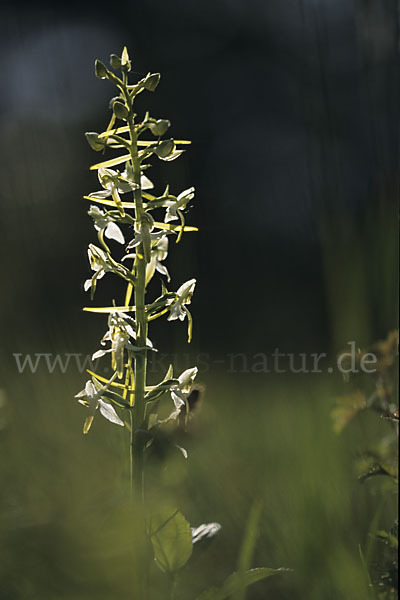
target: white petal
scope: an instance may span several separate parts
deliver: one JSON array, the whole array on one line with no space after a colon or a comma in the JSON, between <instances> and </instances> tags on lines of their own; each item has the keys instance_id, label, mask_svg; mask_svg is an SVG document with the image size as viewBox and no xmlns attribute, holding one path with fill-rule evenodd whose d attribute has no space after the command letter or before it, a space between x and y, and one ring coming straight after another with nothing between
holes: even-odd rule
<instances>
[{"instance_id":1,"label":"white petal","mask_svg":"<svg viewBox=\"0 0 400 600\"><path fill-rule=\"evenodd\" d=\"M190 188L189 188L180 193L177 198L178 201L183 199L184 198L189 197L188 200L192 199L194 196L195 189L196 188L192 187Z\"/></svg>"},{"instance_id":2,"label":"white petal","mask_svg":"<svg viewBox=\"0 0 400 600\"><path fill-rule=\"evenodd\" d=\"M154 185L146 175L142 174L141 177L141 187L143 190L150 189L154 188Z\"/></svg>"},{"instance_id":3,"label":"white petal","mask_svg":"<svg viewBox=\"0 0 400 600\"><path fill-rule=\"evenodd\" d=\"M183 313L183 320L186 313L184 312L179 304L174 304L170 310L170 314L167 319L168 321L172 321L181 318L181 313Z\"/></svg>"},{"instance_id":4,"label":"white petal","mask_svg":"<svg viewBox=\"0 0 400 600\"><path fill-rule=\"evenodd\" d=\"M198 372L198 368L197 367L193 367L186 370L178 377L180 384L181 389L184 389L190 387L196 377Z\"/></svg>"},{"instance_id":5,"label":"white petal","mask_svg":"<svg viewBox=\"0 0 400 600\"><path fill-rule=\"evenodd\" d=\"M87 279L84 283L84 291L88 291L91 287L92 285L92 281L91 279Z\"/></svg>"},{"instance_id":6,"label":"white petal","mask_svg":"<svg viewBox=\"0 0 400 600\"><path fill-rule=\"evenodd\" d=\"M128 254L124 256L121 260L121 262L127 259L132 259L136 258L136 254L134 253L130 254Z\"/></svg>"},{"instance_id":7,"label":"white petal","mask_svg":"<svg viewBox=\"0 0 400 600\"><path fill-rule=\"evenodd\" d=\"M180 296L184 297L191 293L193 293L196 283L196 279L192 279L188 281L181 285L177 291L177 295Z\"/></svg>"},{"instance_id":8,"label":"white petal","mask_svg":"<svg viewBox=\"0 0 400 600\"><path fill-rule=\"evenodd\" d=\"M111 351L109 350L101 350L101 349L97 351L92 355L92 359L93 361L103 356L107 353Z\"/></svg>"},{"instance_id":9,"label":"white petal","mask_svg":"<svg viewBox=\"0 0 400 600\"><path fill-rule=\"evenodd\" d=\"M218 523L210 523L206 524L203 524L197 527L191 527L192 532L193 544L205 538L210 538L217 534L221 530L221 525Z\"/></svg>"},{"instance_id":10,"label":"white petal","mask_svg":"<svg viewBox=\"0 0 400 600\"><path fill-rule=\"evenodd\" d=\"M127 247L129 249L137 246L142 242L140 234L130 241Z\"/></svg>"},{"instance_id":11,"label":"white petal","mask_svg":"<svg viewBox=\"0 0 400 600\"><path fill-rule=\"evenodd\" d=\"M178 216L177 216L175 212L175 215L173 210L167 209L164 221L166 223L176 220L178 220Z\"/></svg>"},{"instance_id":12,"label":"white petal","mask_svg":"<svg viewBox=\"0 0 400 600\"><path fill-rule=\"evenodd\" d=\"M96 390L92 382L92 381L89 380L86 384L85 387L85 392L89 400L92 400L96 394Z\"/></svg>"},{"instance_id":13,"label":"white petal","mask_svg":"<svg viewBox=\"0 0 400 600\"><path fill-rule=\"evenodd\" d=\"M171 397L175 405L176 409L180 411L180 410L185 404L184 400L177 395L174 391L171 391Z\"/></svg>"},{"instance_id":14,"label":"white petal","mask_svg":"<svg viewBox=\"0 0 400 600\"><path fill-rule=\"evenodd\" d=\"M161 422L163 423L167 423L172 420L176 420L178 417L181 411L181 408L177 409L176 409L170 413L170 414L166 419Z\"/></svg>"},{"instance_id":15,"label":"white petal","mask_svg":"<svg viewBox=\"0 0 400 600\"><path fill-rule=\"evenodd\" d=\"M100 412L104 418L113 423L122 426L124 426L124 422L120 419L112 405L109 404L100 399L99 402L99 408Z\"/></svg>"},{"instance_id":16,"label":"white petal","mask_svg":"<svg viewBox=\"0 0 400 600\"><path fill-rule=\"evenodd\" d=\"M169 273L167 269L162 263L158 262L156 264L156 270L161 274L166 276L168 280L169 282L170 280L170 278Z\"/></svg>"},{"instance_id":17,"label":"white petal","mask_svg":"<svg viewBox=\"0 0 400 600\"><path fill-rule=\"evenodd\" d=\"M167 161L172 161L176 159L182 154L183 154L184 150L176 150L170 154L166 157L158 157L162 160Z\"/></svg>"},{"instance_id":18,"label":"white petal","mask_svg":"<svg viewBox=\"0 0 400 600\"><path fill-rule=\"evenodd\" d=\"M113 239L122 244L124 244L125 240L121 230L118 225L111 221L110 221L107 226L105 230L105 234L109 239Z\"/></svg>"},{"instance_id":19,"label":"white petal","mask_svg":"<svg viewBox=\"0 0 400 600\"><path fill-rule=\"evenodd\" d=\"M178 445L176 445L176 447L183 455L186 460L188 458L188 454L185 448L182 447Z\"/></svg>"},{"instance_id":20,"label":"white petal","mask_svg":"<svg viewBox=\"0 0 400 600\"><path fill-rule=\"evenodd\" d=\"M99 190L101 191L93 192L88 195L94 198L104 199L109 197L111 193L111 191L109 190Z\"/></svg>"},{"instance_id":21,"label":"white petal","mask_svg":"<svg viewBox=\"0 0 400 600\"><path fill-rule=\"evenodd\" d=\"M132 326L128 324L126 327L126 330L130 337L133 337L131 338L136 339L136 333L132 327Z\"/></svg>"}]
</instances>

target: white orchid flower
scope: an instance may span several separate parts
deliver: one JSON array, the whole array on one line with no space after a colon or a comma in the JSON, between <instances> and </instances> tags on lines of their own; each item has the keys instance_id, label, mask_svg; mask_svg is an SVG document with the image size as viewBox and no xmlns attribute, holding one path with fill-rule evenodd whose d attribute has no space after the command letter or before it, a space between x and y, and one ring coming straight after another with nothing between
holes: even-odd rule
<instances>
[{"instance_id":1,"label":"white orchid flower","mask_svg":"<svg viewBox=\"0 0 400 600\"><path fill-rule=\"evenodd\" d=\"M186 316L185 305L190 304L196 283L196 279L191 279L180 286L176 293L176 299L169 301L171 305L170 312L168 319L170 321L178 319L182 321L184 320Z\"/></svg>"},{"instance_id":2,"label":"white orchid flower","mask_svg":"<svg viewBox=\"0 0 400 600\"><path fill-rule=\"evenodd\" d=\"M187 405L187 399L191 392L192 386L195 378L196 378L198 371L197 367L193 367L184 371L178 378L179 383L171 387L170 391L172 400L173 400L175 406L175 410L171 413L168 419L173 419L177 418L181 411L183 407Z\"/></svg>"},{"instance_id":3,"label":"white orchid flower","mask_svg":"<svg viewBox=\"0 0 400 600\"><path fill-rule=\"evenodd\" d=\"M177 211L185 209L188 202L193 199L194 195L195 188L192 187L186 190L185 190L179 194L176 200L166 200L164 204L167 208L165 219L165 223L178 219L178 215Z\"/></svg>"},{"instance_id":4,"label":"white orchid flower","mask_svg":"<svg viewBox=\"0 0 400 600\"><path fill-rule=\"evenodd\" d=\"M110 271L112 267L107 256L106 252L97 246L93 244L89 244L88 252L88 256L91 268L95 273L92 278L85 281L84 286L84 290L87 291L94 285L96 281L104 276L106 272Z\"/></svg>"},{"instance_id":5,"label":"white orchid flower","mask_svg":"<svg viewBox=\"0 0 400 600\"><path fill-rule=\"evenodd\" d=\"M90 430L95 414L98 408L104 418L113 423L124 427L124 422L119 417L111 403L102 396L108 387L107 385L101 387L97 390L93 382L89 380L86 384L84 389L75 396L81 404L88 407L90 412L85 421L83 430L85 434Z\"/></svg>"},{"instance_id":6,"label":"white orchid flower","mask_svg":"<svg viewBox=\"0 0 400 600\"><path fill-rule=\"evenodd\" d=\"M89 216L93 218L94 222L94 226L97 231L104 231L104 235L109 239L113 239L121 244L125 244L125 240L122 232L119 226L115 223L111 217L98 207L92 204L88 212Z\"/></svg>"}]
</instances>

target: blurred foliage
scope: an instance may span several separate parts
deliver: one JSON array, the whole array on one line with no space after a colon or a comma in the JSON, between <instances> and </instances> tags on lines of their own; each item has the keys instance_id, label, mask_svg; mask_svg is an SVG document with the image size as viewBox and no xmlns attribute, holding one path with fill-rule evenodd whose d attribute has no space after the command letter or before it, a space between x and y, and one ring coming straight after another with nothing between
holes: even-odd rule
<instances>
[{"instance_id":1,"label":"blurred foliage","mask_svg":"<svg viewBox=\"0 0 400 600\"><path fill-rule=\"evenodd\" d=\"M185 443L190 457L190 469L179 451L162 473L165 498L182 507L182 513L194 525L213 519L223 526L217 537L201 542L186 565L177 586L177 599L183 600L200 593L206 585L221 586L237 562L249 509L256 495L264 503L252 565L290 566L294 571L248 588L248 600L264 599L267 593L275 600L287 598L313 600L347 598L365 600L368 592L357 546L366 542L366 532L374 515L376 501L355 484L349 457L365 445L366 427L362 420L354 421L351 435L338 438L329 428L330 399L337 384L324 376L307 375L296 379L247 374L212 373L201 377L207 388L200 411L186 435ZM1 461L0 582L2 599L85 600L129 597L131 552L135 512L129 505L129 465L121 462L121 455L127 454L121 428L108 428L100 419L90 436L81 436L81 416L71 399L82 375L37 374L16 375L7 393L7 423L0 432ZM395 509L395 498L388 497L377 529L389 530L389 517ZM154 567L153 597L163 597L165 591ZM371 432L379 433L388 422L368 423ZM15 371L15 366L8 364L8 375Z\"/></svg>"},{"instance_id":2,"label":"blurred foliage","mask_svg":"<svg viewBox=\"0 0 400 600\"><path fill-rule=\"evenodd\" d=\"M398 437L399 429L398 386L398 354L399 332L395 330L388 334L387 339L374 344L367 350L358 350L355 360L349 371L356 373L354 385L358 387L351 393L339 398L336 406L332 411L335 432L340 433L359 413L367 411L373 413L388 422L389 430L383 430L380 436L368 447L361 451L355 465L360 482L378 478L378 482L372 488L376 496L388 494L397 498L398 492ZM398 522L397 517L389 530L377 530L377 523L373 519L369 527L370 539L367 543L366 557L360 547L360 553L377 598L381 600L395 600L398 596ZM366 358L370 358L375 356L374 368L366 373L362 366ZM346 354L347 361L352 361L350 355ZM349 373L345 376L349 380Z\"/></svg>"}]
</instances>

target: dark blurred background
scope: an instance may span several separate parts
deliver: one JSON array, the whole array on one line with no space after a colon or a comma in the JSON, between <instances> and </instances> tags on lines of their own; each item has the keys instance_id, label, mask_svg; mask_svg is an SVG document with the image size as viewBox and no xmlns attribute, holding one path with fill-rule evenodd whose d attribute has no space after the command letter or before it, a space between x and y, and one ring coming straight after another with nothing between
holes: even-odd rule
<instances>
[{"instance_id":1,"label":"dark blurred background","mask_svg":"<svg viewBox=\"0 0 400 600\"><path fill-rule=\"evenodd\" d=\"M188 234L180 246L170 246L169 269L176 284L196 276L198 283L193 303L195 326L191 354L206 353L215 361L229 353L286 352L326 352L332 356L351 339L361 346L383 336L397 324L398 253L397 244L399 164L399 8L396 0L246 0L71 2L18 1L1 5L0 181L2 302L1 311L2 352L0 376L8 415L4 431L6 540L6 583L0 598L90 598L89 574L74 579L75 561L59 557L66 570L57 575L64 583L60 590L50 574L55 549L66 543L66 555L86 556L88 572L96 571L96 559L78 543L82 516L77 517L82 477L86 510L93 502L92 490L107 495L110 481L96 484L96 471L87 477L86 467L105 455L100 433L84 443L80 436L82 413L70 399L83 385L80 373L19 375L12 353L62 352L89 353L95 350L106 325L102 319L80 311L89 301L82 288L89 271L85 247L96 238L83 195L98 189L97 177L87 168L100 158L87 145L83 132L104 130L109 118L108 100L115 94L111 85L94 77L94 61L128 46L138 78L153 70L163 74L156 94L140 97L139 109L172 121L171 135L194 142L180 160L153 168L160 194L168 180L176 193L194 184L197 196L186 222L200 226L199 234ZM329 568L348 570L348 587L335 588L323 568L320 573L321 589L308 584L303 565L321 561L318 542L312 536L312 554L291 531L282 532L292 517L309 524L325 483L321 482L321 465L336 447L338 469L353 490L350 459L358 444L344 448L332 437L315 465L312 461L315 436L323 440L331 424L314 407L319 402L329 407L332 384L288 382L286 377L259 377L255 383L221 368L203 377L219 424L225 409L230 412L226 427L217 425L226 444L242 431L235 418L246 404L249 432L262 412L266 430L258 431L262 444L249 458L274 473L278 491L271 510L282 509L281 497L292 497L277 524L271 516L263 558L273 566L297 562L288 549L295 543L302 580L276 590L273 598L363 598L347 555L336 549ZM297 487L300 500L293 513L289 507L297 492L289 487L285 469L298 475L302 462L296 444L303 444L313 480L311 504ZM157 328L155 343L167 353L184 351L185 326ZM217 514L197 517L220 520L226 496L207 488L207 474L199 461L194 469L204 495L199 505L215 505ZM345 533L355 517L354 541L365 528L360 514L370 515L368 502L356 513L346 499L346 516L340 521ZM231 539L238 535L253 492L250 485L236 516L232 508ZM26 561L26 583L19 587L13 574L21 543ZM214 428L210 441L200 447L199 456L213 462L206 448L225 453ZM246 464L232 471L228 506L235 488L245 486ZM321 534L326 541L339 532L334 517L324 514ZM54 477L70 487L70 502L49 483ZM276 442L285 467L268 455ZM49 526L38 542L29 527ZM45 505L43 515L37 507L20 524L25 508ZM286 534L278 552L268 543ZM305 429L294 434L289 423L303 423ZM240 443L228 451L240 462ZM35 556L40 564L40 577L31 562ZM83 466L74 473L68 460ZM350 553L358 561L355 540ZM301 464L288 467L295 455ZM224 471L214 472L215 484ZM198 494L195 480L188 487ZM342 515L340 502L332 508ZM72 524L64 524L63 510ZM254 482L260 473L254 466Z\"/></svg>"},{"instance_id":2,"label":"dark blurred background","mask_svg":"<svg viewBox=\"0 0 400 600\"><path fill-rule=\"evenodd\" d=\"M314 346L334 348L350 338L362 343L383 334L393 325L397 274L396 249L398 165L398 9L396 1L368 2L288 0L284 2L226 0L222 2L120 2L116 5L95 3L17 3L2 7L1 188L4 300L2 317L13 335L4 339L16 345L16 336L48 339L56 332L65 332L75 340L75 333L90 327L88 317L77 312L83 301L82 282L87 275L85 247L93 235L82 196L98 188L96 177L87 167L98 158L87 145L82 132L105 128L108 117L107 101L115 92L111 85L93 76L93 63L128 44L137 74L160 70L163 79L155 95L141 98L141 105L157 116L171 119L173 136L192 139L193 145L183 158L162 170L158 190L168 179L180 189L193 184L198 192L190 220L200 226L200 233L185 240L184 249L171 254L171 271L178 281L193 274L199 280L195 309L197 328L195 339L201 350L266 351L277 346L298 349ZM251 320L244 315L243 302L251 306Z\"/></svg>"}]
</instances>

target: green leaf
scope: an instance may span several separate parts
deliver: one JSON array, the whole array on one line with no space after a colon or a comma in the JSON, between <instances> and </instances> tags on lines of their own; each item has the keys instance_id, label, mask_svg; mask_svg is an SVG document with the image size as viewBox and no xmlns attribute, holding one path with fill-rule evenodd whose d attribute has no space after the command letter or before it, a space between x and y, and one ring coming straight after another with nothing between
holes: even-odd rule
<instances>
[{"instance_id":1,"label":"green leaf","mask_svg":"<svg viewBox=\"0 0 400 600\"><path fill-rule=\"evenodd\" d=\"M153 547L156 563L163 572L173 573L184 566L190 557L192 552L192 534L189 524L183 516L178 510L164 510L151 518L150 536Z\"/></svg>"},{"instance_id":2,"label":"green leaf","mask_svg":"<svg viewBox=\"0 0 400 600\"><path fill-rule=\"evenodd\" d=\"M360 544L358 546L359 554L363 570L367 581L372 590L372 587L373 586L369 571L367 562Z\"/></svg>"},{"instance_id":3,"label":"green leaf","mask_svg":"<svg viewBox=\"0 0 400 600\"><path fill-rule=\"evenodd\" d=\"M253 503L247 523L243 540L241 545L238 563L238 573L244 573L249 570L252 563L255 545L259 529L259 521L261 516L262 504L260 500L256 499ZM235 595L235 600L245 600L246 587L243 582Z\"/></svg>"},{"instance_id":4,"label":"green leaf","mask_svg":"<svg viewBox=\"0 0 400 600\"><path fill-rule=\"evenodd\" d=\"M247 587L257 582L277 574L284 572L289 570L284 568L274 569L262 567L249 570L243 573L234 573L228 577L220 588L211 588L200 595L196 600L224 600L230 597L243 587Z\"/></svg>"}]
</instances>

